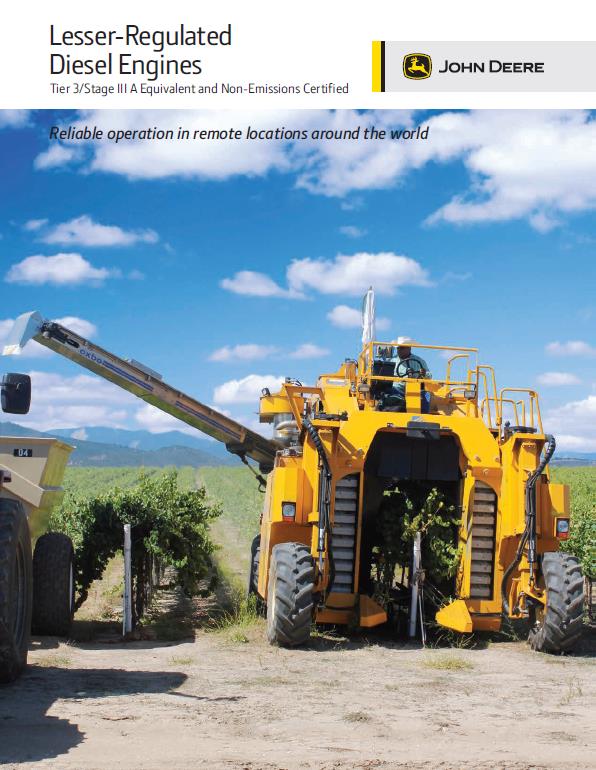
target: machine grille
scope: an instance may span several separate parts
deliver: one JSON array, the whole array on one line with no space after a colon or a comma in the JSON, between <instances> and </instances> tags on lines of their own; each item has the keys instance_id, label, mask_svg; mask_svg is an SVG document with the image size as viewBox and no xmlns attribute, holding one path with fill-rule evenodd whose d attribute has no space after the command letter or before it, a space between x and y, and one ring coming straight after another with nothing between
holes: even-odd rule
<instances>
[{"instance_id":1,"label":"machine grille","mask_svg":"<svg viewBox=\"0 0 596 770\"><path fill-rule=\"evenodd\" d=\"M332 590L336 592L351 593L353 589L354 575L354 565L359 495L359 474L352 474L341 479L336 483L332 539L335 576Z\"/></svg>"},{"instance_id":2,"label":"machine grille","mask_svg":"<svg viewBox=\"0 0 596 770\"><path fill-rule=\"evenodd\" d=\"M470 598L492 598L493 588L497 499L496 493L487 485L482 482L476 482L474 489L474 498L472 514L472 538L471 559Z\"/></svg>"}]
</instances>

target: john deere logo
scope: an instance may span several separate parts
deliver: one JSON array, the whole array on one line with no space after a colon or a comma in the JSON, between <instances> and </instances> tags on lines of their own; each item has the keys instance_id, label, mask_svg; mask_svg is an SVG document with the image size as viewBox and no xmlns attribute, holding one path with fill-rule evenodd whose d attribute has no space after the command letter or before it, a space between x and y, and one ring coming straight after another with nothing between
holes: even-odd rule
<instances>
[{"instance_id":1,"label":"john deere logo","mask_svg":"<svg viewBox=\"0 0 596 770\"><path fill-rule=\"evenodd\" d=\"M419 53L413 53L405 56L403 62L403 73L406 78L416 80L429 78L432 71L432 63L430 55Z\"/></svg>"}]
</instances>

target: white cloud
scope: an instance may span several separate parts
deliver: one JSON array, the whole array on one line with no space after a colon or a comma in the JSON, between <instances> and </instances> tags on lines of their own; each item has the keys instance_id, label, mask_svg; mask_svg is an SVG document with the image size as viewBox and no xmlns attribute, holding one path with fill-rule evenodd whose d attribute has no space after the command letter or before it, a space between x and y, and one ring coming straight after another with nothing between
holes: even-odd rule
<instances>
[{"instance_id":1,"label":"white cloud","mask_svg":"<svg viewBox=\"0 0 596 770\"><path fill-rule=\"evenodd\" d=\"M220 286L225 289L234 293L242 295L261 297L274 297L301 298L302 295L282 288L268 276L262 273L253 271L239 271L231 278L226 278L221 281Z\"/></svg>"},{"instance_id":2,"label":"white cloud","mask_svg":"<svg viewBox=\"0 0 596 770\"><path fill-rule=\"evenodd\" d=\"M213 401L217 404L253 403L257 406L263 388L268 388L272 393L278 391L284 381L283 377L271 375L265 375L251 374L239 380L230 380L215 388L213 397Z\"/></svg>"},{"instance_id":3,"label":"white cloud","mask_svg":"<svg viewBox=\"0 0 596 770\"><path fill-rule=\"evenodd\" d=\"M588 437L570 434L557 434L557 447L559 454L564 453L569 453L574 451L579 452L592 452L596 451L596 439Z\"/></svg>"},{"instance_id":4,"label":"white cloud","mask_svg":"<svg viewBox=\"0 0 596 770\"><path fill-rule=\"evenodd\" d=\"M86 441L88 438L88 432L83 428L79 428L81 429L76 430L71 433L71 438Z\"/></svg>"},{"instance_id":5,"label":"white cloud","mask_svg":"<svg viewBox=\"0 0 596 770\"><path fill-rule=\"evenodd\" d=\"M45 226L48 222L48 218L42 218L38 219L32 219L27 221L23 226L24 230L33 232L38 230Z\"/></svg>"},{"instance_id":6,"label":"white cloud","mask_svg":"<svg viewBox=\"0 0 596 770\"><path fill-rule=\"evenodd\" d=\"M346 305L338 305L327 313L327 317L333 325L339 328L362 328L362 314L361 310L350 307ZM376 329L382 331L390 328L390 319L379 316L376 320Z\"/></svg>"},{"instance_id":7,"label":"white cloud","mask_svg":"<svg viewBox=\"0 0 596 770\"><path fill-rule=\"evenodd\" d=\"M53 256L34 255L26 258L21 262L12 265L5 277L5 282L32 285L52 284L57 285L76 285L84 283L89 283L99 285L108 277L118 275L118 271L111 270L104 268L96 268L79 254L75 253L60 253Z\"/></svg>"},{"instance_id":8,"label":"white cloud","mask_svg":"<svg viewBox=\"0 0 596 770\"><path fill-rule=\"evenodd\" d=\"M251 344L240 344L232 346L225 346L214 351L209 357L209 361L224 362L241 360L243 361L260 360L268 357L276 353L278 349L274 346L269 345Z\"/></svg>"},{"instance_id":9,"label":"white cloud","mask_svg":"<svg viewBox=\"0 0 596 770\"><path fill-rule=\"evenodd\" d=\"M68 377L53 373L38 371L31 371L32 385L32 396L31 409L28 415L19 416L18 422L44 432L58 428L70 428L77 429L87 426L99 425L122 428L126 428L130 408L138 401L135 397L112 384L92 375L84 374Z\"/></svg>"},{"instance_id":10,"label":"white cloud","mask_svg":"<svg viewBox=\"0 0 596 770\"><path fill-rule=\"evenodd\" d=\"M389 252L371 253L361 252L350 256L339 254L332 260L306 258L292 261L287 270L288 283L292 290L301 293L308 288L324 294L335 294L362 295L372 285L377 293L391 295L401 286L412 285L425 287L431 285L426 271L416 260Z\"/></svg>"},{"instance_id":11,"label":"white cloud","mask_svg":"<svg viewBox=\"0 0 596 770\"><path fill-rule=\"evenodd\" d=\"M539 211L529 216L529 222L531 226L539 232L544 234L549 232L562 224L560 220L543 211Z\"/></svg>"},{"instance_id":12,"label":"white cloud","mask_svg":"<svg viewBox=\"0 0 596 770\"><path fill-rule=\"evenodd\" d=\"M94 338L97 334L97 327L90 321L78 317L70 316L54 319L59 324L86 338Z\"/></svg>"},{"instance_id":13,"label":"white cloud","mask_svg":"<svg viewBox=\"0 0 596 770\"><path fill-rule=\"evenodd\" d=\"M44 170L61 167L75 160L79 156L75 148L66 146L59 144L52 144L47 150L37 156L34 161L34 167L38 170Z\"/></svg>"},{"instance_id":14,"label":"white cloud","mask_svg":"<svg viewBox=\"0 0 596 770\"><path fill-rule=\"evenodd\" d=\"M84 319L71 316L55 319L56 322L87 338L93 338L97 333L97 327L92 323ZM34 340L30 340L25 346L20 354L21 357L38 358L44 358L52 355L52 351ZM0 320L0 349L2 348L14 324L14 319Z\"/></svg>"},{"instance_id":15,"label":"white cloud","mask_svg":"<svg viewBox=\"0 0 596 770\"><path fill-rule=\"evenodd\" d=\"M364 207L364 202L361 196L357 196L350 199L345 199L340 202L340 206L341 210L348 211L352 211L359 210Z\"/></svg>"},{"instance_id":16,"label":"white cloud","mask_svg":"<svg viewBox=\"0 0 596 770\"><path fill-rule=\"evenodd\" d=\"M562 343L558 341L552 342L546 345L546 352L553 355L564 356L580 356L588 357L596 355L596 348L583 341L575 340L577 341L568 341Z\"/></svg>"},{"instance_id":17,"label":"white cloud","mask_svg":"<svg viewBox=\"0 0 596 770\"><path fill-rule=\"evenodd\" d=\"M331 352L327 349L312 343L303 343L297 347L294 351L289 354L289 358L296 359L309 359L320 358L328 355Z\"/></svg>"},{"instance_id":18,"label":"white cloud","mask_svg":"<svg viewBox=\"0 0 596 770\"><path fill-rule=\"evenodd\" d=\"M350 225L340 226L339 231L340 233L350 238L359 238L364 236L368 232L364 229L356 226Z\"/></svg>"},{"instance_id":19,"label":"white cloud","mask_svg":"<svg viewBox=\"0 0 596 770\"><path fill-rule=\"evenodd\" d=\"M223 289L239 294L263 297L282 297L294 299L304 299L307 289L325 294L345 294L357 296L361 295L372 285L379 294L393 295L400 287L409 285L425 287L432 286L426 270L416 261L408 257L388 252L372 253L360 252L352 255L338 255L332 260L306 258L293 260L286 270L288 289L282 287L265 274L251 271L243 271L236 273L234 277L222 280L220 284Z\"/></svg>"},{"instance_id":20,"label":"white cloud","mask_svg":"<svg viewBox=\"0 0 596 770\"><path fill-rule=\"evenodd\" d=\"M569 385L578 384L582 381L575 375L567 372L546 372L537 376L537 380L539 384L546 386L564 386Z\"/></svg>"},{"instance_id":21,"label":"white cloud","mask_svg":"<svg viewBox=\"0 0 596 770\"><path fill-rule=\"evenodd\" d=\"M329 312L327 313L327 317L334 326L341 328L357 328L362 326L362 311L345 305L338 305Z\"/></svg>"},{"instance_id":22,"label":"white cloud","mask_svg":"<svg viewBox=\"0 0 596 770\"><path fill-rule=\"evenodd\" d=\"M415 149L430 156L428 160L462 160L470 175L469 190L455 196L429 218L429 222L445 221L455 223L493 222L525 218L539 231L546 232L559 223L559 214L592 210L596 205L596 123L587 111L525 111L521 113L513 111L481 111L469 113L445 113L428 120L435 140Z\"/></svg>"},{"instance_id":23,"label":"white cloud","mask_svg":"<svg viewBox=\"0 0 596 770\"><path fill-rule=\"evenodd\" d=\"M28 124L30 112L29 110L9 109L2 109L0 112L0 128L19 128Z\"/></svg>"},{"instance_id":24,"label":"white cloud","mask_svg":"<svg viewBox=\"0 0 596 770\"><path fill-rule=\"evenodd\" d=\"M557 441L557 445L560 450L573 450L587 452L596 450L596 395L588 395L585 399L569 402L559 407L552 408L543 416L544 426L546 431L554 434Z\"/></svg>"},{"instance_id":25,"label":"white cloud","mask_svg":"<svg viewBox=\"0 0 596 770\"><path fill-rule=\"evenodd\" d=\"M293 174L296 185L315 194L340 197L351 196L342 207L349 208L360 191L397 187L411 173L432 163L462 163L467 172L468 184L430 216L421 203L419 216L428 222L473 223L525 219L541 233L557 225L569 213L596 209L596 122L587 110L551 111L480 110L469 112L446 112L428 117L409 111L383 110L362 113L354 110L322 111L318 110L250 112L214 111L109 111L80 112L80 123L93 123L104 129L142 130L154 125L175 131L182 125L189 130L238 128L303 130L322 129L346 131L373 124L379 129L414 128L420 120L430 129L427 141L386 141L322 140L195 140L187 142L139 141L79 143L85 170L122 174L132 179L176 177L221 180L238 175L263 176L272 171ZM75 162L74 145L53 145L35 161L39 169Z\"/></svg>"},{"instance_id":26,"label":"white cloud","mask_svg":"<svg viewBox=\"0 0 596 770\"><path fill-rule=\"evenodd\" d=\"M42 241L49 244L58 244L70 246L76 245L93 247L116 246L127 246L142 243L155 244L159 239L157 233L151 229L139 230L126 230L114 225L106 225L95 222L87 215L83 215L66 222L55 225L40 237Z\"/></svg>"}]
</instances>

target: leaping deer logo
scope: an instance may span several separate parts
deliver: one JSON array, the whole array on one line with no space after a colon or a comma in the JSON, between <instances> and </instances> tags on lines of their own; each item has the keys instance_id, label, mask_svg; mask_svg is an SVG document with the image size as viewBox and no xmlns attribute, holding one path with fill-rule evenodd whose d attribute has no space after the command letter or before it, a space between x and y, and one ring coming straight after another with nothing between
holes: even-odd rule
<instances>
[{"instance_id":1,"label":"leaping deer logo","mask_svg":"<svg viewBox=\"0 0 596 770\"><path fill-rule=\"evenodd\" d=\"M420 72L424 75L428 77L429 74L424 65L425 64L418 64L419 57L415 56L411 57L411 62L408 67L408 71L412 73L416 72Z\"/></svg>"},{"instance_id":2,"label":"leaping deer logo","mask_svg":"<svg viewBox=\"0 0 596 770\"><path fill-rule=\"evenodd\" d=\"M409 54L404 57L403 66L403 73L406 78L413 79L424 79L430 77L432 69L431 57L426 54L415 53L417 54Z\"/></svg>"}]
</instances>

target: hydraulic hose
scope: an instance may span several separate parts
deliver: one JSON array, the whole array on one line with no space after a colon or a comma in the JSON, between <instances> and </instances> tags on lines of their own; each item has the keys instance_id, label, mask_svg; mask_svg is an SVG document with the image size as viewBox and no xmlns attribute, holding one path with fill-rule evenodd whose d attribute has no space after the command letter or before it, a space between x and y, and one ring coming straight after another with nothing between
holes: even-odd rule
<instances>
[{"instance_id":1,"label":"hydraulic hose","mask_svg":"<svg viewBox=\"0 0 596 770\"><path fill-rule=\"evenodd\" d=\"M528 478L525 485L525 526L514 558L504 573L501 585L501 594L503 613L509 615L510 608L507 596L507 585L511 575L521 560L527 542L528 545L528 558L531 574L536 560L536 496L535 489L537 481L550 461L556 449L556 442L554 436L546 434L546 447L544 455L538 467Z\"/></svg>"},{"instance_id":2,"label":"hydraulic hose","mask_svg":"<svg viewBox=\"0 0 596 770\"><path fill-rule=\"evenodd\" d=\"M319 569L322 574L324 567L323 556L325 549L325 540L327 540L327 545L329 565L329 580L327 588L327 593L331 590L335 577L335 570L332 549L332 535L330 515L332 474L325 449L317 430L312 424L309 418L305 417L303 421L303 425L311 439L317 451L321 465L319 476L319 486L318 490L319 508L318 541Z\"/></svg>"}]
</instances>

